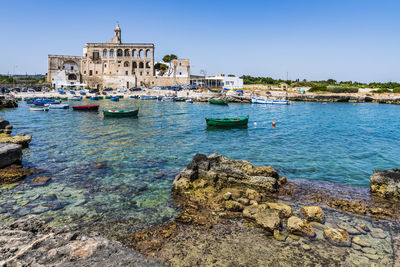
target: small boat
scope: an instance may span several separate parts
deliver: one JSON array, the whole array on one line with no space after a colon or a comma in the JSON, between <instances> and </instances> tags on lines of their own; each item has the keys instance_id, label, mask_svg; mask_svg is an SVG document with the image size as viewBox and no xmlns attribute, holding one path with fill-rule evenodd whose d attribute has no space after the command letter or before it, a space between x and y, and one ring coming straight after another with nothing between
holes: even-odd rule
<instances>
[{"instance_id":1,"label":"small boat","mask_svg":"<svg viewBox=\"0 0 400 267\"><path fill-rule=\"evenodd\" d=\"M82 105L80 106L72 106L73 110L86 111L98 111L99 107L99 105Z\"/></svg>"},{"instance_id":2,"label":"small boat","mask_svg":"<svg viewBox=\"0 0 400 267\"><path fill-rule=\"evenodd\" d=\"M109 99L112 101L118 102L120 98L118 97L113 97Z\"/></svg>"},{"instance_id":3,"label":"small boat","mask_svg":"<svg viewBox=\"0 0 400 267\"><path fill-rule=\"evenodd\" d=\"M73 101L80 101L84 98L81 96L74 96L70 99Z\"/></svg>"},{"instance_id":4,"label":"small boat","mask_svg":"<svg viewBox=\"0 0 400 267\"><path fill-rule=\"evenodd\" d=\"M139 99L144 100L153 100L158 99L156 98L158 97L154 96L141 95L139 98Z\"/></svg>"},{"instance_id":5,"label":"small boat","mask_svg":"<svg viewBox=\"0 0 400 267\"><path fill-rule=\"evenodd\" d=\"M105 99L111 99L113 97L108 95L107 95L106 94Z\"/></svg>"},{"instance_id":6,"label":"small boat","mask_svg":"<svg viewBox=\"0 0 400 267\"><path fill-rule=\"evenodd\" d=\"M51 109L67 109L69 108L69 104L60 103L58 104L49 104L48 108L49 107Z\"/></svg>"},{"instance_id":7,"label":"small boat","mask_svg":"<svg viewBox=\"0 0 400 267\"><path fill-rule=\"evenodd\" d=\"M71 90L70 93L71 94L75 94L75 91Z\"/></svg>"},{"instance_id":8,"label":"small boat","mask_svg":"<svg viewBox=\"0 0 400 267\"><path fill-rule=\"evenodd\" d=\"M22 97L17 97L17 99L16 97L17 101L22 101Z\"/></svg>"},{"instance_id":9,"label":"small boat","mask_svg":"<svg viewBox=\"0 0 400 267\"><path fill-rule=\"evenodd\" d=\"M289 105L290 103L290 101L286 100L272 99L268 99L252 97L251 100L253 104L274 104L285 105Z\"/></svg>"},{"instance_id":10,"label":"small boat","mask_svg":"<svg viewBox=\"0 0 400 267\"><path fill-rule=\"evenodd\" d=\"M210 100L209 98L209 102L210 104L223 105L228 105L228 100L224 99L215 99L211 98Z\"/></svg>"},{"instance_id":11,"label":"small boat","mask_svg":"<svg viewBox=\"0 0 400 267\"><path fill-rule=\"evenodd\" d=\"M28 108L32 111L49 111L49 107L47 106L31 106Z\"/></svg>"},{"instance_id":12,"label":"small boat","mask_svg":"<svg viewBox=\"0 0 400 267\"><path fill-rule=\"evenodd\" d=\"M193 103L194 102L192 98L188 98L190 99L186 99L185 102L189 103Z\"/></svg>"},{"instance_id":13,"label":"small boat","mask_svg":"<svg viewBox=\"0 0 400 267\"><path fill-rule=\"evenodd\" d=\"M68 97L61 97L60 100L66 101L67 99L68 101Z\"/></svg>"},{"instance_id":14,"label":"small boat","mask_svg":"<svg viewBox=\"0 0 400 267\"><path fill-rule=\"evenodd\" d=\"M137 110L103 110L103 113L105 117L137 117L138 115L139 109L135 109Z\"/></svg>"},{"instance_id":15,"label":"small boat","mask_svg":"<svg viewBox=\"0 0 400 267\"><path fill-rule=\"evenodd\" d=\"M95 96L94 97L90 97L90 100L94 100L95 101L99 100L99 97Z\"/></svg>"},{"instance_id":16,"label":"small boat","mask_svg":"<svg viewBox=\"0 0 400 267\"><path fill-rule=\"evenodd\" d=\"M81 95L86 95L86 92L81 91L80 94Z\"/></svg>"},{"instance_id":17,"label":"small boat","mask_svg":"<svg viewBox=\"0 0 400 267\"><path fill-rule=\"evenodd\" d=\"M58 93L61 94L66 94L66 91L60 90L58 90Z\"/></svg>"},{"instance_id":18,"label":"small boat","mask_svg":"<svg viewBox=\"0 0 400 267\"><path fill-rule=\"evenodd\" d=\"M174 97L174 101L177 102L184 102L185 100L185 98L181 97Z\"/></svg>"},{"instance_id":19,"label":"small boat","mask_svg":"<svg viewBox=\"0 0 400 267\"><path fill-rule=\"evenodd\" d=\"M134 96L129 96L129 98L134 99L136 99L140 97L137 95L132 95Z\"/></svg>"},{"instance_id":20,"label":"small boat","mask_svg":"<svg viewBox=\"0 0 400 267\"><path fill-rule=\"evenodd\" d=\"M103 96L98 96L98 99L101 100L103 99Z\"/></svg>"},{"instance_id":21,"label":"small boat","mask_svg":"<svg viewBox=\"0 0 400 267\"><path fill-rule=\"evenodd\" d=\"M162 100L164 102L171 102L175 101L174 97L163 97Z\"/></svg>"},{"instance_id":22,"label":"small boat","mask_svg":"<svg viewBox=\"0 0 400 267\"><path fill-rule=\"evenodd\" d=\"M247 127L249 117L247 116L248 117L236 118L224 118L220 119L216 118L205 118L207 126L216 127L225 127L227 128L232 127L230 128L239 127Z\"/></svg>"},{"instance_id":23,"label":"small boat","mask_svg":"<svg viewBox=\"0 0 400 267\"><path fill-rule=\"evenodd\" d=\"M216 89L206 88L211 92L215 93L219 93L222 91L220 89Z\"/></svg>"},{"instance_id":24,"label":"small boat","mask_svg":"<svg viewBox=\"0 0 400 267\"><path fill-rule=\"evenodd\" d=\"M122 95L117 95L116 97L120 98L121 99L125 97Z\"/></svg>"}]
</instances>

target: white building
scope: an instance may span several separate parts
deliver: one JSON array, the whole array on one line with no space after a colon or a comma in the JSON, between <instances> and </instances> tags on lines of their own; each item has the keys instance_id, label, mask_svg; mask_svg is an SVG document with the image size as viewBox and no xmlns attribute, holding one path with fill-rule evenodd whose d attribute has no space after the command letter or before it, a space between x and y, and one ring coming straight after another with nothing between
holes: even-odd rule
<instances>
[{"instance_id":1,"label":"white building","mask_svg":"<svg viewBox=\"0 0 400 267\"><path fill-rule=\"evenodd\" d=\"M242 79L238 77L225 76L224 74L218 74L212 77L207 77L195 75L191 75L190 82L192 85L196 85L202 87L218 88L237 89L242 89L243 87L243 79Z\"/></svg>"}]
</instances>

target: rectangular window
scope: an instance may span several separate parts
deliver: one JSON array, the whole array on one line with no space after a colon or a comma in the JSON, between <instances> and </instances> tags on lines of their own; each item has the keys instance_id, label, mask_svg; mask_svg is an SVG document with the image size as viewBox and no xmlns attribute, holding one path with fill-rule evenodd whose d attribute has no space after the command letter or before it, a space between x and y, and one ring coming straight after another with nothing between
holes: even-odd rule
<instances>
[{"instance_id":1,"label":"rectangular window","mask_svg":"<svg viewBox=\"0 0 400 267\"><path fill-rule=\"evenodd\" d=\"M142 72L140 72L140 76L142 76Z\"/></svg>"},{"instance_id":2,"label":"rectangular window","mask_svg":"<svg viewBox=\"0 0 400 267\"><path fill-rule=\"evenodd\" d=\"M98 74L98 71L96 71L96 74Z\"/></svg>"},{"instance_id":3,"label":"rectangular window","mask_svg":"<svg viewBox=\"0 0 400 267\"><path fill-rule=\"evenodd\" d=\"M84 71L84 74L86 74L86 71Z\"/></svg>"},{"instance_id":4,"label":"rectangular window","mask_svg":"<svg viewBox=\"0 0 400 267\"><path fill-rule=\"evenodd\" d=\"M92 70L89 70L89 76L92 76L93 74Z\"/></svg>"},{"instance_id":5,"label":"rectangular window","mask_svg":"<svg viewBox=\"0 0 400 267\"><path fill-rule=\"evenodd\" d=\"M98 59L99 57L99 51L93 51L93 57L94 59Z\"/></svg>"},{"instance_id":6,"label":"rectangular window","mask_svg":"<svg viewBox=\"0 0 400 267\"><path fill-rule=\"evenodd\" d=\"M179 75L182 75L182 72L179 72Z\"/></svg>"},{"instance_id":7,"label":"rectangular window","mask_svg":"<svg viewBox=\"0 0 400 267\"><path fill-rule=\"evenodd\" d=\"M128 75L128 71L126 71L126 75Z\"/></svg>"}]
</instances>

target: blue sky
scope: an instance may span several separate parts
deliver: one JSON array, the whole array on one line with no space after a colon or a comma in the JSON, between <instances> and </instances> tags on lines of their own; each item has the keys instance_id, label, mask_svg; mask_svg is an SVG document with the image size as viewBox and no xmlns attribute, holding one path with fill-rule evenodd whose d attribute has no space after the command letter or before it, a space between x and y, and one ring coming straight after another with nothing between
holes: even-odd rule
<instances>
[{"instance_id":1,"label":"blue sky","mask_svg":"<svg viewBox=\"0 0 400 267\"><path fill-rule=\"evenodd\" d=\"M86 42L106 42L112 37L116 21L120 22L123 42L147 42L154 43L156 47L156 61L169 52L176 54L181 58L191 59L192 74L198 74L201 69L205 69L209 75L219 73L242 75L267 76L275 78L286 78L287 71L290 79L304 79L313 80L333 78L338 80L377 81L400 81L400 1L370 0L297 0L198 1L150 0L152 1L54 0L2 1L0 20L0 73L47 73L47 54L82 55L82 48Z\"/></svg>"}]
</instances>

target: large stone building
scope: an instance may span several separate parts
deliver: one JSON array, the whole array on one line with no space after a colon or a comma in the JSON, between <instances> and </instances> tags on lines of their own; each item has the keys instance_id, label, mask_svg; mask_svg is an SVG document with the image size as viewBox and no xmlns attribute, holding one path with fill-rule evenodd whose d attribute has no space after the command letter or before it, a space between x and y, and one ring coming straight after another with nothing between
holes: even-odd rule
<instances>
[{"instance_id":1,"label":"large stone building","mask_svg":"<svg viewBox=\"0 0 400 267\"><path fill-rule=\"evenodd\" d=\"M85 87L85 86L101 88L109 87L116 88L128 88L136 86L144 86L149 87L154 86L185 85L190 83L190 61L183 59L173 60L169 65L169 70L161 74L155 70L154 56L155 52L154 44L148 43L123 43L121 36L121 29L117 23L113 39L106 43L87 43L83 49L83 56L70 56L48 55L48 73L47 77L48 81L53 87L58 88Z\"/></svg>"}]
</instances>

